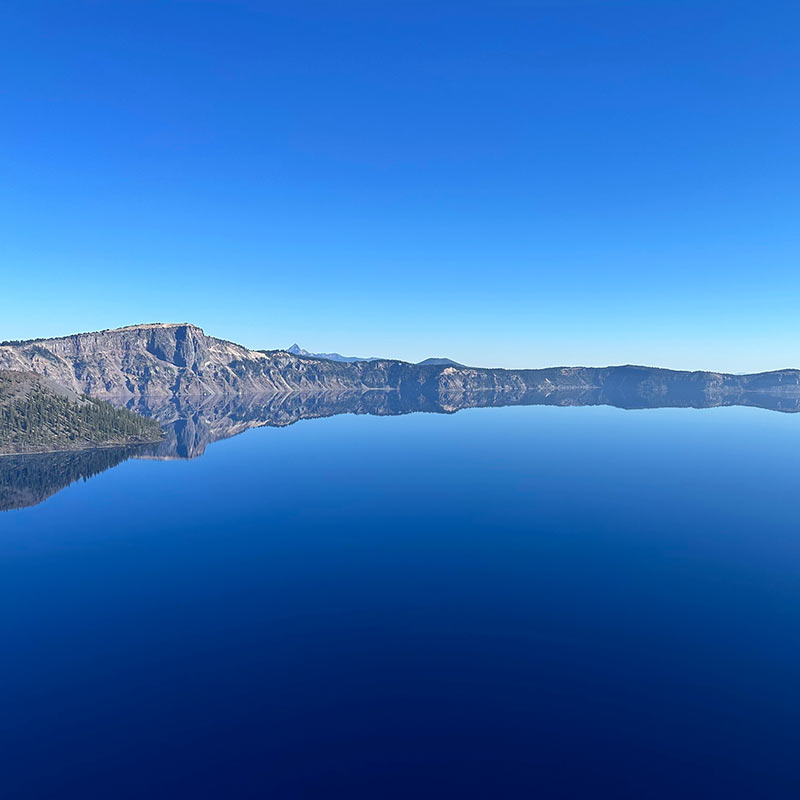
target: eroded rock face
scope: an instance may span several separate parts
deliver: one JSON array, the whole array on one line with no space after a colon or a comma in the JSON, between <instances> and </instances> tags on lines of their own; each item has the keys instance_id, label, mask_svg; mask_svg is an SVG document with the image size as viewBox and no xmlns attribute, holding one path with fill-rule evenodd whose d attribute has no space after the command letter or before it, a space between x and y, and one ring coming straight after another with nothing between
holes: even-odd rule
<instances>
[{"instance_id":1,"label":"eroded rock face","mask_svg":"<svg viewBox=\"0 0 800 800\"><path fill-rule=\"evenodd\" d=\"M216 394L359 389L396 386L411 365L393 361L351 364L340 364L317 358L297 356L284 351L253 351L233 343L208 336L198 327L188 324L152 324L0 346L0 369L28 370L42 374L64 386L96 397L210 395Z\"/></svg>"},{"instance_id":2,"label":"eroded rock face","mask_svg":"<svg viewBox=\"0 0 800 800\"><path fill-rule=\"evenodd\" d=\"M221 373L232 361L248 357L248 349L206 336L196 325L145 325L36 341L0 348L0 365L6 368L25 368L41 373L70 388L98 397L149 394L170 396L181 392L206 393L214 390L224 377Z\"/></svg>"},{"instance_id":3,"label":"eroded rock face","mask_svg":"<svg viewBox=\"0 0 800 800\"><path fill-rule=\"evenodd\" d=\"M231 395L267 395L367 392L371 390L395 390L401 398L413 398L444 406L482 404L481 395L492 396L492 403L548 402L548 398L591 392L609 404L625 406L732 404L733 399L758 394L774 395L776 407L792 408L800 394L800 370L789 370L751 375L731 375L709 372L687 372L630 366L597 368L565 367L534 370L481 369L450 364L413 364L388 359L348 363L337 362L280 351L254 351L237 344L208 336L195 325L158 323L0 346L0 368L37 372L70 389L100 398L177 397Z\"/></svg>"}]
</instances>

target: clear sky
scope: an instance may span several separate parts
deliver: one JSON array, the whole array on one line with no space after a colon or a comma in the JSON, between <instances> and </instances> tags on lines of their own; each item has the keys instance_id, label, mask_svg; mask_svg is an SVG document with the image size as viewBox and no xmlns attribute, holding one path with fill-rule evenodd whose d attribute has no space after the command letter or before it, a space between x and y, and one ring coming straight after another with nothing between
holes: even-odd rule
<instances>
[{"instance_id":1,"label":"clear sky","mask_svg":"<svg viewBox=\"0 0 800 800\"><path fill-rule=\"evenodd\" d=\"M153 321L192 321L210 333L260 348L287 346L414 359L443 355L468 363L503 366L634 363L741 371L800 365L800 3L765 0L565 0L246 2L18 0L0 4L0 339L52 335Z\"/></svg>"}]
</instances>

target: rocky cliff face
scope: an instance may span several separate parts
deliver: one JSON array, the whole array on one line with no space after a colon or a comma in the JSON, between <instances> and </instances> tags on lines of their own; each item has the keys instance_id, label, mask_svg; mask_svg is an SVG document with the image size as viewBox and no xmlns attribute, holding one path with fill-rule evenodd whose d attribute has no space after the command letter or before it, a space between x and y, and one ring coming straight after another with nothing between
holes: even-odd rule
<instances>
[{"instance_id":1,"label":"rocky cliff face","mask_svg":"<svg viewBox=\"0 0 800 800\"><path fill-rule=\"evenodd\" d=\"M480 397L493 397L492 403L546 402L559 396L593 393L603 402L624 406L729 404L732 398L752 394L766 394L791 401L800 395L800 370L790 370L741 376L709 372L686 372L631 366L596 368L571 367L534 370L479 369L449 364L412 364L393 360L341 363L279 351L255 351L205 334L200 328L189 324L151 324L70 336L0 345L0 369L35 371L74 391L101 398L176 397L302 393L306 394L395 390L401 398L422 399L444 408L484 404Z\"/></svg>"},{"instance_id":2,"label":"rocky cliff face","mask_svg":"<svg viewBox=\"0 0 800 800\"><path fill-rule=\"evenodd\" d=\"M350 364L340 364L313 357L303 357L283 351L253 351L234 343L208 336L198 327L188 324L150 324L57 338L0 345L0 369L35 371L70 389L97 397L180 396L326 390L345 390L396 386L404 369L412 366L392 361Z\"/></svg>"},{"instance_id":3,"label":"rocky cliff face","mask_svg":"<svg viewBox=\"0 0 800 800\"><path fill-rule=\"evenodd\" d=\"M207 336L197 326L153 324L0 346L0 368L32 370L76 391L100 397L150 394L161 395L218 393L224 387L235 387L240 381L231 365L264 358L237 345Z\"/></svg>"}]
</instances>

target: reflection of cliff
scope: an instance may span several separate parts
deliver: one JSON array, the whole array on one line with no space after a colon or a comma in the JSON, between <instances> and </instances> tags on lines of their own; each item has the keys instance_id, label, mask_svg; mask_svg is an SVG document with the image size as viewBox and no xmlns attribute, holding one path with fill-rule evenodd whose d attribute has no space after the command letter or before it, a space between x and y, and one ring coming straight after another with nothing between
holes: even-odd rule
<instances>
[{"instance_id":1,"label":"reflection of cliff","mask_svg":"<svg viewBox=\"0 0 800 800\"><path fill-rule=\"evenodd\" d=\"M623 388L611 387L544 391L536 389L522 390L518 392L449 392L440 394L439 401L442 411L454 412L464 408L515 405L592 406L604 405L625 409L692 408L702 409L729 406L747 406L792 413L800 411L800 395L793 392L730 391L718 392L698 392L679 386Z\"/></svg>"},{"instance_id":2,"label":"reflection of cliff","mask_svg":"<svg viewBox=\"0 0 800 800\"><path fill-rule=\"evenodd\" d=\"M194 458L203 454L208 444L237 435L253 427L290 425L300 420L333 416L340 414L397 415L418 412L451 413L467 408L519 405L587 406L608 405L629 409L668 407L706 408L737 405L792 412L800 412L800 395L790 387L745 388L691 379L691 373L653 375L652 371L639 373L632 367L627 373L620 370L613 376L607 376L602 388L588 386L567 390L548 386L529 388L523 385L489 389L430 386L405 387L401 389L343 393L296 393L164 398L127 398L120 403L158 421L165 433L164 440L153 445L74 452L0 457L0 511L37 504L77 479L88 478L129 458Z\"/></svg>"},{"instance_id":3,"label":"reflection of cliff","mask_svg":"<svg viewBox=\"0 0 800 800\"><path fill-rule=\"evenodd\" d=\"M402 403L397 392L375 390L363 393L334 394L330 393L301 394L297 393L262 395L233 395L202 397L182 397L169 400L165 398L139 398L127 401L127 406L141 414L157 419L165 434L163 442L140 449L140 457L161 458L193 458L202 455L207 445L216 441L234 436L251 428L267 426L283 427L304 419L319 418L348 413L382 415L405 413L426 409Z\"/></svg>"},{"instance_id":4,"label":"reflection of cliff","mask_svg":"<svg viewBox=\"0 0 800 800\"><path fill-rule=\"evenodd\" d=\"M37 454L6 456L0 458L0 511L36 505L77 480L89 478L126 460L137 453L137 447L125 447Z\"/></svg>"},{"instance_id":5,"label":"reflection of cliff","mask_svg":"<svg viewBox=\"0 0 800 800\"><path fill-rule=\"evenodd\" d=\"M607 405L628 409L671 407L707 408L738 405L790 412L800 412L800 395L793 391L742 389L738 387L710 386L705 382L674 379L675 373L667 373L659 380L654 379L651 370L641 376L632 369L630 373L605 381L603 388L590 387L573 389L510 387L499 389L443 389L420 386L401 390L377 390L343 393L291 393L264 395L230 395L203 397L153 398L127 399L128 407L159 422L166 433L163 442L137 450L143 457L164 458L192 458L202 455L208 444L236 435L254 427L290 425L300 420L327 417L340 414L399 415L417 412L450 413L467 408L525 405L582 406Z\"/></svg>"}]
</instances>

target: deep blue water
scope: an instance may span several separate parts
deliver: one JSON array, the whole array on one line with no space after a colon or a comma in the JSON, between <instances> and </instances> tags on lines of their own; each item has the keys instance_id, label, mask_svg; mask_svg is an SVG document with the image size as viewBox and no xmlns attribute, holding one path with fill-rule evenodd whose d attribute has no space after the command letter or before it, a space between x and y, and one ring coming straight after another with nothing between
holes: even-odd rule
<instances>
[{"instance_id":1,"label":"deep blue water","mask_svg":"<svg viewBox=\"0 0 800 800\"><path fill-rule=\"evenodd\" d=\"M344 416L261 429L211 445L203 457L188 461L129 460L34 507L0 513L0 794L5 798L597 798L795 798L800 796L800 608L800 417L749 408L626 411L608 408L517 407L392 417Z\"/></svg>"}]
</instances>

